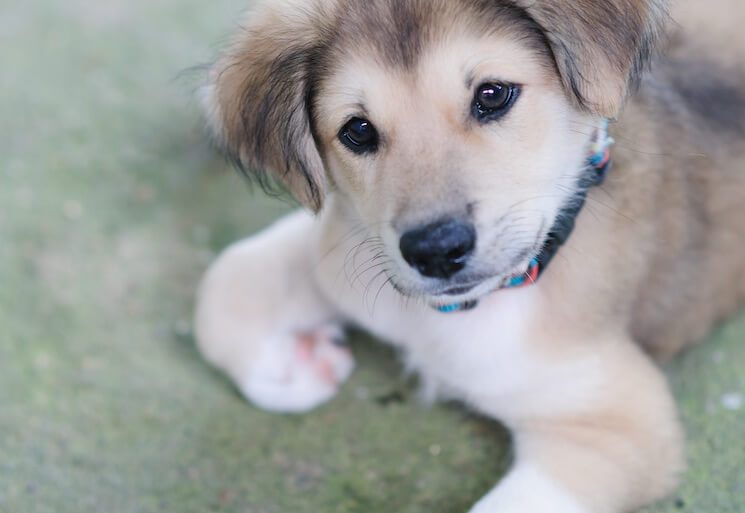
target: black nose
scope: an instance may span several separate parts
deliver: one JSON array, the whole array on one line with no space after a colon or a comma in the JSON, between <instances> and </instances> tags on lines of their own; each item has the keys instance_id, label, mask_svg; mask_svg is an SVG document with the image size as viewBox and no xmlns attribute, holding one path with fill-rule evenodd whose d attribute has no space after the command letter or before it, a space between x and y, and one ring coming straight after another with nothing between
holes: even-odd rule
<instances>
[{"instance_id":1,"label":"black nose","mask_svg":"<svg viewBox=\"0 0 745 513\"><path fill-rule=\"evenodd\" d=\"M440 278L445 279L451 277L464 268L476 245L476 231L472 224L450 219L413 230L406 233L401 237L400 248L402 255L408 264L425 277Z\"/></svg>"}]
</instances>

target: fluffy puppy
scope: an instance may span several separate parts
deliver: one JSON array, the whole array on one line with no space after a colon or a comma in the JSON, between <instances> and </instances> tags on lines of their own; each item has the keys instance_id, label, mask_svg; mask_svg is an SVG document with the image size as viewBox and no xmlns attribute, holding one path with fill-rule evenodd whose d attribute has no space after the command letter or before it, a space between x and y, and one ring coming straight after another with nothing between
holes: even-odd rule
<instances>
[{"instance_id":1,"label":"fluffy puppy","mask_svg":"<svg viewBox=\"0 0 745 513\"><path fill-rule=\"evenodd\" d=\"M716 322L736 309L745 295L745 101L734 72L739 48L711 60L685 37L674 37L670 54L645 73L668 18L664 0L273 0L258 4L232 45L213 67L203 96L215 138L239 166L286 186L313 214L302 212L290 215L262 233L227 249L208 271L200 290L196 315L197 342L206 359L226 372L250 401L270 411L302 412L329 400L354 367L351 353L336 343L343 325L356 324L399 348L433 394L461 400L480 413L499 420L513 431L516 461L509 475L474 506L471 513L617 513L633 510L670 493L683 466L681 432L668 386L655 364L704 336Z\"/></svg>"}]
</instances>

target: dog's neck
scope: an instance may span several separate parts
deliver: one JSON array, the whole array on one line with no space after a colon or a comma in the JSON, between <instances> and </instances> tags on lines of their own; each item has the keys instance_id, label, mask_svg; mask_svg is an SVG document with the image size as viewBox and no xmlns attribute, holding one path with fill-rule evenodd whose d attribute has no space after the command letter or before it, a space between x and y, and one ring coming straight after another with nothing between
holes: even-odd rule
<instances>
[{"instance_id":1,"label":"dog's neck","mask_svg":"<svg viewBox=\"0 0 745 513\"><path fill-rule=\"evenodd\" d=\"M576 193L564 207L559 214L555 223L544 242L542 251L532 259L528 268L524 273L507 278L496 290L513 289L535 284L545 271L559 250L568 240L574 228L576 220L585 205L588 192L591 188L602 184L612 165L610 150L614 142L608 133L608 119L603 119L592 141L589 155L586 161L585 171L580 175ZM433 308L442 313L454 313L467 311L478 307L478 299L460 303L433 305Z\"/></svg>"}]
</instances>

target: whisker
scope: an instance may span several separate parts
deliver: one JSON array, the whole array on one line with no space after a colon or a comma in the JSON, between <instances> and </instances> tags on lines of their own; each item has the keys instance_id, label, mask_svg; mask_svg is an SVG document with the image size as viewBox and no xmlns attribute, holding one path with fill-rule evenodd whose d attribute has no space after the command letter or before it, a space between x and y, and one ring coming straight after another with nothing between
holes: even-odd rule
<instances>
[{"instance_id":1,"label":"whisker","mask_svg":"<svg viewBox=\"0 0 745 513\"><path fill-rule=\"evenodd\" d=\"M372 315L374 315L375 309L380 295L384 289L387 285L391 284L393 278L389 276L383 283L378 290L375 296L373 303L372 311Z\"/></svg>"},{"instance_id":2,"label":"whisker","mask_svg":"<svg viewBox=\"0 0 745 513\"><path fill-rule=\"evenodd\" d=\"M384 268L373 277L368 283L364 290L362 298L363 300L363 304L367 307L369 306L368 299L368 295L371 287L374 282L381 276L386 275L386 269ZM368 308L368 313L372 316L374 312Z\"/></svg>"}]
</instances>

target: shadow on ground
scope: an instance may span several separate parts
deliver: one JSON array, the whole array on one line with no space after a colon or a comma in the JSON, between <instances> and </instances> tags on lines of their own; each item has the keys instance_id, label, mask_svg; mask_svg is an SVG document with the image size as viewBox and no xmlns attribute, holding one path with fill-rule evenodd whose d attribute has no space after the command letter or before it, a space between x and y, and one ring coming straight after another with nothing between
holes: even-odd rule
<instances>
[{"instance_id":1,"label":"shadow on ground","mask_svg":"<svg viewBox=\"0 0 745 513\"><path fill-rule=\"evenodd\" d=\"M362 512L460 513L492 485L509 462L508 439L499 428L450 405L428 409L418 406L391 353L358 335L354 345L361 366L338 400L310 415L299 417L270 416L248 407L224 379L201 363L189 331L192 299L198 277L216 251L287 211L287 205L255 195L209 150L202 137L191 92L192 80L180 70L209 59L244 4L238 0L211 2L149 0L98 2L44 0L0 6L0 36L5 72L0 80L0 155L0 463L0 512L207 512L273 513ZM713 340L673 363L670 373L689 433L691 466L679 495L653 511L739 512L745 496L745 376L745 318L724 327Z\"/></svg>"}]
</instances>

